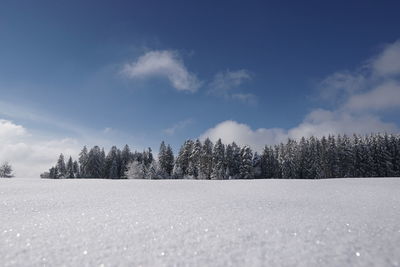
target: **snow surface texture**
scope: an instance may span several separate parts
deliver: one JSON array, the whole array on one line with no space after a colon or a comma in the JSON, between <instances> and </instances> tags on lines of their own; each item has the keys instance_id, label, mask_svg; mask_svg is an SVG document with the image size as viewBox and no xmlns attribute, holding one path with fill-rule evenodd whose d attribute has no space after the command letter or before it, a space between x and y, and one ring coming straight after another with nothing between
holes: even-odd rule
<instances>
[{"instance_id":1,"label":"snow surface texture","mask_svg":"<svg viewBox=\"0 0 400 267\"><path fill-rule=\"evenodd\" d=\"M400 179L381 178L376 179L286 180L246 180L224 181L170 180L159 181L141 180L62 180L0 179L0 266L227 266L400 266Z\"/></svg>"}]
</instances>

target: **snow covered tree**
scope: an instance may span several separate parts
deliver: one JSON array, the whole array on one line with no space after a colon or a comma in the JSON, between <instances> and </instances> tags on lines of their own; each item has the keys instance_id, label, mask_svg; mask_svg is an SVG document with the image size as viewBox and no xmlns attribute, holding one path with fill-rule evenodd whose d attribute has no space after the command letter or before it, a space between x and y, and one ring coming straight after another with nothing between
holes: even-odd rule
<instances>
[{"instance_id":1,"label":"snow covered tree","mask_svg":"<svg viewBox=\"0 0 400 267\"><path fill-rule=\"evenodd\" d=\"M175 179L177 179L188 178L189 164L193 146L193 141L191 140L186 140L183 145L182 145L177 157L176 156L175 162L174 175Z\"/></svg>"},{"instance_id":2,"label":"snow covered tree","mask_svg":"<svg viewBox=\"0 0 400 267\"><path fill-rule=\"evenodd\" d=\"M110 150L105 159L105 169L104 173L106 178L117 179L115 178L120 178L121 163L120 156L120 152L116 146L112 146Z\"/></svg>"},{"instance_id":3,"label":"snow covered tree","mask_svg":"<svg viewBox=\"0 0 400 267\"><path fill-rule=\"evenodd\" d=\"M194 179L198 179L199 174L200 162L202 147L201 141L197 139L193 144L193 146L191 154L189 158L188 176Z\"/></svg>"},{"instance_id":4,"label":"snow covered tree","mask_svg":"<svg viewBox=\"0 0 400 267\"><path fill-rule=\"evenodd\" d=\"M118 166L116 158L114 158L111 164L111 166L109 170L109 176L108 178L114 179L118 179L119 177L118 170Z\"/></svg>"},{"instance_id":5,"label":"snow covered tree","mask_svg":"<svg viewBox=\"0 0 400 267\"><path fill-rule=\"evenodd\" d=\"M142 156L142 160L144 164L146 167L147 168L149 167L153 160L153 157L151 148L148 148L148 150L143 151Z\"/></svg>"},{"instance_id":6,"label":"snow covered tree","mask_svg":"<svg viewBox=\"0 0 400 267\"><path fill-rule=\"evenodd\" d=\"M83 148L79 156L80 165L70 157L66 165L61 153L56 165L41 176L50 178L79 177L87 177L122 178L128 169L123 166L130 165L131 161L138 162L143 177L147 179L175 178L180 179L209 179L290 178L315 179L341 177L383 177L400 176L400 136L391 134L371 134L367 136L354 135L350 137L342 135L318 138L314 137L302 138L298 141L290 139L285 143L281 143L273 146L266 146L260 157L257 152L253 155L251 150L248 146L240 147L234 143L225 146L220 139L214 144L207 138L203 143L199 141L186 140L182 146L175 161L171 146L161 143L157 163L153 158L151 148L140 153L136 151L132 153L126 144L122 152L114 145L106 157L104 151L97 146L93 147L88 154L86 146Z\"/></svg>"},{"instance_id":7,"label":"snow covered tree","mask_svg":"<svg viewBox=\"0 0 400 267\"><path fill-rule=\"evenodd\" d=\"M252 151L249 146L244 146L241 150L241 158L242 160L240 166L240 171L239 169L241 179L252 179L254 178L253 167L252 169L253 164L252 159L253 159L253 155Z\"/></svg>"},{"instance_id":8,"label":"snow covered tree","mask_svg":"<svg viewBox=\"0 0 400 267\"><path fill-rule=\"evenodd\" d=\"M66 166L66 178L75 178L73 164L72 157L70 156Z\"/></svg>"},{"instance_id":9,"label":"snow covered tree","mask_svg":"<svg viewBox=\"0 0 400 267\"><path fill-rule=\"evenodd\" d=\"M200 161L200 165L199 178L202 179L209 179L211 178L212 166L212 160L213 154L212 156L213 148L213 144L208 137L204 142L202 147Z\"/></svg>"},{"instance_id":10,"label":"snow covered tree","mask_svg":"<svg viewBox=\"0 0 400 267\"><path fill-rule=\"evenodd\" d=\"M254 178L256 179L265 178L262 176L261 163L261 158L257 152L255 152L253 157L252 168L253 168Z\"/></svg>"},{"instance_id":11,"label":"snow covered tree","mask_svg":"<svg viewBox=\"0 0 400 267\"><path fill-rule=\"evenodd\" d=\"M163 140L160 146L159 155L158 157L160 170L160 171L164 177L162 178L170 178L172 174L174 167L174 157L172 149L170 145L166 146Z\"/></svg>"},{"instance_id":12,"label":"snow covered tree","mask_svg":"<svg viewBox=\"0 0 400 267\"><path fill-rule=\"evenodd\" d=\"M227 145L226 152L226 160L225 158L226 164L226 168L225 177L228 179L235 179L240 178L240 174L241 154L241 150L239 146L234 142L231 144Z\"/></svg>"},{"instance_id":13,"label":"snow covered tree","mask_svg":"<svg viewBox=\"0 0 400 267\"><path fill-rule=\"evenodd\" d=\"M56 165L58 172L58 177L56 178L65 178L67 174L66 166L63 154L60 154L59 158L57 162L57 167Z\"/></svg>"},{"instance_id":14,"label":"snow covered tree","mask_svg":"<svg viewBox=\"0 0 400 267\"><path fill-rule=\"evenodd\" d=\"M13 171L12 166L7 162L5 162L0 165L0 178L9 178L13 177Z\"/></svg>"},{"instance_id":15,"label":"snow covered tree","mask_svg":"<svg viewBox=\"0 0 400 267\"><path fill-rule=\"evenodd\" d=\"M146 178L149 179L159 179L163 178L162 174L160 172L159 165L157 161L156 160L152 160L152 161L147 169L146 174Z\"/></svg>"},{"instance_id":16,"label":"snow covered tree","mask_svg":"<svg viewBox=\"0 0 400 267\"><path fill-rule=\"evenodd\" d=\"M280 145L279 152L279 156L281 164L281 166L282 178L286 179L290 179L297 178L298 176L298 172L300 163L298 155L298 150L299 148L296 141L292 139L289 139L285 145L281 143Z\"/></svg>"},{"instance_id":17,"label":"snow covered tree","mask_svg":"<svg viewBox=\"0 0 400 267\"><path fill-rule=\"evenodd\" d=\"M52 167L51 169L50 167L49 174L49 178L56 179L60 178L59 177L58 175L58 171L57 167Z\"/></svg>"},{"instance_id":18,"label":"snow covered tree","mask_svg":"<svg viewBox=\"0 0 400 267\"><path fill-rule=\"evenodd\" d=\"M212 154L212 169L210 178L215 180L220 179L225 179L225 147L222 143L221 139L218 139L214 146Z\"/></svg>"},{"instance_id":19,"label":"snow covered tree","mask_svg":"<svg viewBox=\"0 0 400 267\"><path fill-rule=\"evenodd\" d=\"M145 168L143 163L138 161L133 161L128 164L127 170L125 174L125 177L128 179L145 179L146 177L146 173Z\"/></svg>"},{"instance_id":20,"label":"snow covered tree","mask_svg":"<svg viewBox=\"0 0 400 267\"><path fill-rule=\"evenodd\" d=\"M280 178L280 172L278 159L275 155L274 149L273 148L269 146L265 146L265 147L261 156L260 169L261 167L261 174L262 178Z\"/></svg>"},{"instance_id":21,"label":"snow covered tree","mask_svg":"<svg viewBox=\"0 0 400 267\"><path fill-rule=\"evenodd\" d=\"M81 178L80 173L79 165L77 161L75 160L73 163L73 169L74 177L77 178Z\"/></svg>"},{"instance_id":22,"label":"snow covered tree","mask_svg":"<svg viewBox=\"0 0 400 267\"><path fill-rule=\"evenodd\" d=\"M122 150L121 153L121 173L124 174L126 172L128 163L132 160L132 154L129 146L126 144Z\"/></svg>"},{"instance_id":23,"label":"snow covered tree","mask_svg":"<svg viewBox=\"0 0 400 267\"><path fill-rule=\"evenodd\" d=\"M101 150L98 146L94 146L89 152L85 170L87 179L88 178L101 178L103 173L102 171L104 167L104 163L102 154Z\"/></svg>"},{"instance_id":24,"label":"snow covered tree","mask_svg":"<svg viewBox=\"0 0 400 267\"><path fill-rule=\"evenodd\" d=\"M85 145L79 155L80 172L80 176L83 178L84 178L88 177L87 173L88 155L88 151L86 146Z\"/></svg>"}]
</instances>

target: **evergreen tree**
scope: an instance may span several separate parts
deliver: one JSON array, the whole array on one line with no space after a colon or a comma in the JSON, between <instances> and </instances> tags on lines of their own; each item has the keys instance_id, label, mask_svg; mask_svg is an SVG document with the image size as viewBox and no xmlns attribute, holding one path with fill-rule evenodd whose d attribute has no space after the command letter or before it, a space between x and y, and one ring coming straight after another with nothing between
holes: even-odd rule
<instances>
[{"instance_id":1,"label":"evergreen tree","mask_svg":"<svg viewBox=\"0 0 400 267\"><path fill-rule=\"evenodd\" d=\"M200 162L202 147L201 141L197 139L194 143L193 146L192 151L190 155L189 159L188 176L194 179L198 179L199 174Z\"/></svg>"},{"instance_id":2,"label":"evergreen tree","mask_svg":"<svg viewBox=\"0 0 400 267\"><path fill-rule=\"evenodd\" d=\"M122 150L121 155L121 171L124 175L126 173L127 169L127 167L129 163L132 159L132 154L129 146L126 144Z\"/></svg>"},{"instance_id":3,"label":"evergreen tree","mask_svg":"<svg viewBox=\"0 0 400 267\"><path fill-rule=\"evenodd\" d=\"M57 162L58 177L56 178L65 178L67 174L66 166L63 154L60 154L59 158Z\"/></svg>"},{"instance_id":4,"label":"evergreen tree","mask_svg":"<svg viewBox=\"0 0 400 267\"><path fill-rule=\"evenodd\" d=\"M164 141L161 142L159 153L159 158L158 156L160 171L161 175L165 177L162 178L171 178L174 167L174 157L172 149L169 144L167 147L164 142Z\"/></svg>"},{"instance_id":5,"label":"evergreen tree","mask_svg":"<svg viewBox=\"0 0 400 267\"><path fill-rule=\"evenodd\" d=\"M81 178L80 174L79 165L77 161L75 160L73 163L73 169L74 177L77 178Z\"/></svg>"},{"instance_id":6,"label":"evergreen tree","mask_svg":"<svg viewBox=\"0 0 400 267\"><path fill-rule=\"evenodd\" d=\"M73 165L72 157L70 156L66 166L66 178L75 178L74 172Z\"/></svg>"},{"instance_id":7,"label":"evergreen tree","mask_svg":"<svg viewBox=\"0 0 400 267\"><path fill-rule=\"evenodd\" d=\"M109 172L109 178L113 179L117 179L119 178L118 169L117 159L115 158L114 158L111 165Z\"/></svg>"},{"instance_id":8,"label":"evergreen tree","mask_svg":"<svg viewBox=\"0 0 400 267\"><path fill-rule=\"evenodd\" d=\"M157 161L153 159L149 166L146 173L147 179L158 179L162 178L159 168L159 165Z\"/></svg>"},{"instance_id":9,"label":"evergreen tree","mask_svg":"<svg viewBox=\"0 0 400 267\"><path fill-rule=\"evenodd\" d=\"M213 179L225 179L225 147L222 143L221 139L218 139L214 146L212 154L212 170L210 178Z\"/></svg>"},{"instance_id":10,"label":"evergreen tree","mask_svg":"<svg viewBox=\"0 0 400 267\"><path fill-rule=\"evenodd\" d=\"M145 168L143 163L138 161L133 161L129 163L128 166L127 170L124 176L128 179L145 179L146 177L146 173Z\"/></svg>"},{"instance_id":11,"label":"evergreen tree","mask_svg":"<svg viewBox=\"0 0 400 267\"><path fill-rule=\"evenodd\" d=\"M254 153L254 154L252 166L253 168L254 178L256 179L265 178L262 175L261 162L261 158L257 152Z\"/></svg>"},{"instance_id":12,"label":"evergreen tree","mask_svg":"<svg viewBox=\"0 0 400 267\"><path fill-rule=\"evenodd\" d=\"M211 178L212 166L212 160L213 154L212 156L213 148L213 144L208 137L204 142L202 147L200 161L200 165L199 178L202 179L209 179Z\"/></svg>"},{"instance_id":13,"label":"evergreen tree","mask_svg":"<svg viewBox=\"0 0 400 267\"><path fill-rule=\"evenodd\" d=\"M240 167L242 163L242 159L241 148L234 142L232 143L233 155L233 163L231 171L233 180L234 179L241 178L240 175Z\"/></svg>"},{"instance_id":14,"label":"evergreen tree","mask_svg":"<svg viewBox=\"0 0 400 267\"><path fill-rule=\"evenodd\" d=\"M244 146L241 150L241 157L242 161L241 162L239 171L241 180L242 179L250 179L254 178L253 167L252 169L253 164L252 160L253 158L253 154L249 146Z\"/></svg>"},{"instance_id":15,"label":"evergreen tree","mask_svg":"<svg viewBox=\"0 0 400 267\"><path fill-rule=\"evenodd\" d=\"M80 172L80 176L83 178L84 178L88 177L87 173L88 155L88 151L86 146L85 145L79 155Z\"/></svg>"},{"instance_id":16,"label":"evergreen tree","mask_svg":"<svg viewBox=\"0 0 400 267\"><path fill-rule=\"evenodd\" d=\"M112 146L110 150L105 159L105 170L106 178L117 179L115 178L120 178L120 173L121 167L119 163L120 163L119 152L116 146Z\"/></svg>"},{"instance_id":17,"label":"evergreen tree","mask_svg":"<svg viewBox=\"0 0 400 267\"><path fill-rule=\"evenodd\" d=\"M88 159L87 164L85 169L87 178L101 178L102 176L102 171L104 167L102 157L102 153L99 147L95 146L89 151L88 155Z\"/></svg>"},{"instance_id":18,"label":"evergreen tree","mask_svg":"<svg viewBox=\"0 0 400 267\"><path fill-rule=\"evenodd\" d=\"M182 146L175 160L175 164L174 175L175 179L179 179L186 178L189 176L189 167L190 157L192 153L193 144L193 140L186 140Z\"/></svg>"}]
</instances>

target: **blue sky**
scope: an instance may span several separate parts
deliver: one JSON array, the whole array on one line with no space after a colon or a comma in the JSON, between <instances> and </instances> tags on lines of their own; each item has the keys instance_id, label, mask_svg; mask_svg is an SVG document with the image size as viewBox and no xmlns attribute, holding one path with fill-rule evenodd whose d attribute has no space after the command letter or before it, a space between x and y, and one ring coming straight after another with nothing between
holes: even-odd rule
<instances>
[{"instance_id":1,"label":"blue sky","mask_svg":"<svg viewBox=\"0 0 400 267\"><path fill-rule=\"evenodd\" d=\"M62 152L75 155L83 144L104 146L128 144L140 150L150 145L156 151L161 140L171 143L176 150L185 139L209 136L213 139L221 138L226 142L235 141L260 149L265 142L271 144L293 137L339 133L398 132L400 99L399 75L400 71L399 1L130 1L7 1L0 2L0 140L4 145L0 152L0 160L9 160L20 169L20 175L37 175L37 170L48 165L54 155ZM36 166L35 172L20 167L29 164Z\"/></svg>"}]
</instances>

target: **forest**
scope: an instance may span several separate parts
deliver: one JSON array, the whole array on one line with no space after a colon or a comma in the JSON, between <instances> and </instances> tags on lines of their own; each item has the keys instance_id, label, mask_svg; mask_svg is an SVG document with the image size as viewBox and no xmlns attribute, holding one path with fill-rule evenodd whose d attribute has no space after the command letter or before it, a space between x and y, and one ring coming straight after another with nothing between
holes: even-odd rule
<instances>
[{"instance_id":1,"label":"forest","mask_svg":"<svg viewBox=\"0 0 400 267\"><path fill-rule=\"evenodd\" d=\"M298 141L290 139L286 142L271 146L266 145L261 153L254 152L249 146L240 146L235 143L224 145L220 139L214 145L208 138L203 141L197 140L186 140L175 157L171 146L161 142L158 157L154 157L150 148L142 152L132 151L127 144L121 151L114 145L106 155L103 147L95 146L88 150L86 146L80 152L78 162L70 157L65 161L64 154L60 155L55 166L48 171L41 174L41 178L98 178L121 179L242 179L280 178L289 179L312 179L350 177L400 177L400 135L378 134L372 134L367 136L354 135L350 137L346 135L331 136L319 138L314 137L302 138Z\"/></svg>"},{"instance_id":2,"label":"forest","mask_svg":"<svg viewBox=\"0 0 400 267\"><path fill-rule=\"evenodd\" d=\"M78 162L70 157L65 161L64 154L60 155L55 166L47 172L41 174L41 178L97 178L120 179L213 179L217 180L230 179L254 179L273 178L296 179L311 179L357 177L400 177L400 136L387 134L372 134L367 136L355 135L350 137L346 135L330 135L326 137L318 138L314 137L302 138L298 141L290 139L285 143L274 145L266 145L261 153L254 152L249 146L240 146L234 143L224 145L220 139L214 143L207 138L202 142L198 140L186 140L175 157L171 146L161 143L157 159L154 157L150 148L142 152L132 151L127 144L121 151L114 145L106 155L103 148L95 146L88 150L86 146L80 152Z\"/></svg>"}]
</instances>

